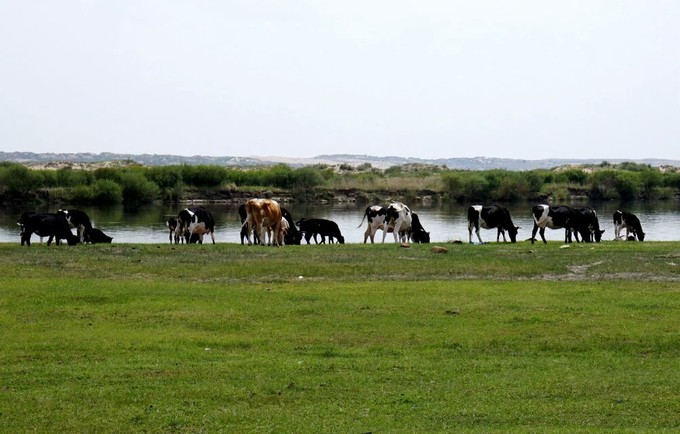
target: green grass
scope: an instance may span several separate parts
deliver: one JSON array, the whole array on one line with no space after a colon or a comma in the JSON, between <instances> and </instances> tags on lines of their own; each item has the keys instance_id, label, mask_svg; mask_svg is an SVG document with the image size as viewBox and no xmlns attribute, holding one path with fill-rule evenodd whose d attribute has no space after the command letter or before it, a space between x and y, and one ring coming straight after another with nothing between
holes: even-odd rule
<instances>
[{"instance_id":1,"label":"green grass","mask_svg":"<svg viewBox=\"0 0 680 434\"><path fill-rule=\"evenodd\" d=\"M70 247L0 244L0 432L596 432L680 431L680 243L606 243L593 245L528 244L446 245L450 252L435 255L426 244L404 249L393 244L265 247L222 244L185 246L120 244Z\"/></svg>"}]
</instances>

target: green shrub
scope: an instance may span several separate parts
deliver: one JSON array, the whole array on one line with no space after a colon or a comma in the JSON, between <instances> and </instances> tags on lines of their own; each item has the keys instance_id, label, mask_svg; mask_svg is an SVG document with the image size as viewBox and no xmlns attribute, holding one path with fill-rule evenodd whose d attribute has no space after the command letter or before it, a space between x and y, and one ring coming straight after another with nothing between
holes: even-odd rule
<instances>
[{"instance_id":1,"label":"green shrub","mask_svg":"<svg viewBox=\"0 0 680 434\"><path fill-rule=\"evenodd\" d=\"M147 203L157 199L160 191L157 185L150 181L141 173L136 171L122 174L121 179L123 202L128 204L137 203Z\"/></svg>"}]
</instances>

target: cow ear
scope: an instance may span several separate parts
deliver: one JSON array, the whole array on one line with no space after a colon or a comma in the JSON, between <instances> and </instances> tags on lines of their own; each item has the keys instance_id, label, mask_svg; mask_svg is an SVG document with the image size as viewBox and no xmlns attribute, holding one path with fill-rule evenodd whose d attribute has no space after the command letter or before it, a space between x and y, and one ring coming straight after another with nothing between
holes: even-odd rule
<instances>
[{"instance_id":1,"label":"cow ear","mask_svg":"<svg viewBox=\"0 0 680 434\"><path fill-rule=\"evenodd\" d=\"M521 227L517 226L514 228L517 230L521 229Z\"/></svg>"}]
</instances>

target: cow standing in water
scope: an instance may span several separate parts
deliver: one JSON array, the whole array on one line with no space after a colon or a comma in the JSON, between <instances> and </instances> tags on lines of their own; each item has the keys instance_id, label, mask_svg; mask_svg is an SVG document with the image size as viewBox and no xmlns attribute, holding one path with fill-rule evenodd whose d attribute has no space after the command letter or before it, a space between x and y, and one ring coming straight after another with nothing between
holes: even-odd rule
<instances>
[{"instance_id":1,"label":"cow standing in water","mask_svg":"<svg viewBox=\"0 0 680 434\"><path fill-rule=\"evenodd\" d=\"M640 241L644 241L645 236L639 218L630 212L617 210L613 215L613 220L615 227L615 239L620 239L621 235L621 230L625 228L626 230L626 238L628 241L631 231L634 239L636 238Z\"/></svg>"},{"instance_id":2,"label":"cow standing in water","mask_svg":"<svg viewBox=\"0 0 680 434\"><path fill-rule=\"evenodd\" d=\"M469 241L472 244L472 232L474 230L480 243L482 243L480 232L480 228L489 229L497 228L497 241L498 243L502 234L505 243L507 241L505 235L506 229L512 243L515 243L519 227L515 226L512 221L509 211L503 207L495 205L484 206L480 205L473 205L468 208L468 219Z\"/></svg>"}]
</instances>

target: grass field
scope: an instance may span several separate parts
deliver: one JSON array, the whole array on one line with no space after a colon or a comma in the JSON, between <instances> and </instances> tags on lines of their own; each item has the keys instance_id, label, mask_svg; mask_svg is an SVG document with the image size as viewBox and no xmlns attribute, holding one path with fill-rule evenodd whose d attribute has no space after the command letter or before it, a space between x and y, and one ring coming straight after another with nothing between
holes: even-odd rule
<instances>
[{"instance_id":1,"label":"grass field","mask_svg":"<svg viewBox=\"0 0 680 434\"><path fill-rule=\"evenodd\" d=\"M394 244L264 247L223 244L182 246L121 244L74 246L0 244L0 432L637 432L680 431L680 242L609 242L563 247L559 244L447 244L448 253L432 253L428 244L405 249Z\"/></svg>"}]
</instances>

